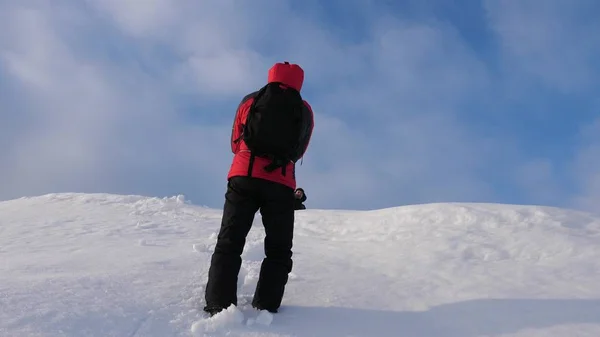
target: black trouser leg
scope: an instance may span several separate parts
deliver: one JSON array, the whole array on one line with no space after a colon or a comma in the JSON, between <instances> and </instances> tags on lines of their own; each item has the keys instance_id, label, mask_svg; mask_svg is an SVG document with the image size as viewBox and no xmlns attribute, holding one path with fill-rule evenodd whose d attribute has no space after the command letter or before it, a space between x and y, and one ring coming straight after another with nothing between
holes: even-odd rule
<instances>
[{"instance_id":1,"label":"black trouser leg","mask_svg":"<svg viewBox=\"0 0 600 337\"><path fill-rule=\"evenodd\" d=\"M264 245L266 257L262 263L256 290L252 304L256 308L268 310L275 313L280 306L288 279L288 275L292 269L292 253L294 222L294 194L292 189L282 185L271 183L263 183L263 204L261 208L262 219L266 234Z\"/></svg>"},{"instance_id":2,"label":"black trouser leg","mask_svg":"<svg viewBox=\"0 0 600 337\"><path fill-rule=\"evenodd\" d=\"M221 226L216 245L211 261L205 295L206 303L205 311L217 311L222 308L226 308L231 304L237 305L237 280L241 264L241 257L247 236L251 228L254 217L259 208L259 202L257 198L257 192L249 188L250 182L244 179L232 178L228 183Z\"/></svg>"}]
</instances>

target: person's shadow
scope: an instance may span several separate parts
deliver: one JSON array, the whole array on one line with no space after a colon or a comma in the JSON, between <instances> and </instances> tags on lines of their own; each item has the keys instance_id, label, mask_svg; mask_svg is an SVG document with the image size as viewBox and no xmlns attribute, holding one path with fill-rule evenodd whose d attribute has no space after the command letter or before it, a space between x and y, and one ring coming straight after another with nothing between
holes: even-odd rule
<instances>
[{"instance_id":1,"label":"person's shadow","mask_svg":"<svg viewBox=\"0 0 600 337\"><path fill-rule=\"evenodd\" d=\"M391 336L412 337L463 337L496 336L528 329L532 330L566 324L598 324L597 330L600 331L600 299L587 300L581 299L481 299L441 305L422 312L401 312L355 309L336 307L320 307L282 306L280 313L275 315L271 329L291 330L294 335L306 337L312 336L327 337L341 336L366 337ZM569 336L575 336L572 332Z\"/></svg>"}]
</instances>

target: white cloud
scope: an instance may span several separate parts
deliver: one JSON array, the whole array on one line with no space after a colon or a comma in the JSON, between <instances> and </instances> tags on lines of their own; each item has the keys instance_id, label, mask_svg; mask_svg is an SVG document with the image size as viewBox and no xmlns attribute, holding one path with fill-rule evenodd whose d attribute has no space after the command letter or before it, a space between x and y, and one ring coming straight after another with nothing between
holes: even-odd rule
<instances>
[{"instance_id":1,"label":"white cloud","mask_svg":"<svg viewBox=\"0 0 600 337\"><path fill-rule=\"evenodd\" d=\"M168 0L90 0L61 2L56 4L14 2L0 4L0 71L8 74L8 81L0 86L16 93L2 102L0 133L9 143L0 152L7 160L0 164L0 198L57 191L77 190L151 194L190 193L193 201L220 207L231 157L228 141L234 110L242 96L265 83L269 66L276 61L287 60L301 64L306 71L305 94L317 114L315 134L303 165L298 167L299 184L307 189L309 204L324 207L370 208L417 202L494 199L494 190L481 173L490 167L499 152L506 163L516 160L504 139L483 139L469 127L469 114L463 110L465 104L487 93L494 82L485 64L452 26L441 22L416 22L377 15L376 3L348 2L372 21L363 39L350 41L315 19L320 9L309 11L310 17L293 10L289 1L264 2ZM511 59L538 76L543 72L525 59L539 51L522 51L518 33L506 29L505 9L489 7ZM555 81L565 73L558 72L544 79ZM8 116L4 107L9 106L19 117ZM185 105L196 107L194 111L182 111ZM203 122L191 123L189 114ZM553 57L543 67L553 66Z\"/></svg>"},{"instance_id":2,"label":"white cloud","mask_svg":"<svg viewBox=\"0 0 600 337\"><path fill-rule=\"evenodd\" d=\"M86 3L94 8L98 9L100 14L104 17L115 22L125 33L137 38L170 38L169 34L170 30L180 23L179 19L186 7L179 7L177 2L170 0L104 0L100 1L92 0L86 0ZM184 2L179 1L179 4L184 4Z\"/></svg>"},{"instance_id":3,"label":"white cloud","mask_svg":"<svg viewBox=\"0 0 600 337\"><path fill-rule=\"evenodd\" d=\"M328 163L318 168L311 166L306 177L299 181L311 192L311 200L318 204L343 205L354 208L368 208L385 205L390 206L411 202L474 200L490 195L489 186L477 175L481 165L491 152L483 146L496 145L483 141L477 142L463 125L469 122L461 119L460 105L485 88L488 80L484 65L467 49L464 43L452 29L443 25L435 26L386 20L373 27L370 42L347 48L355 53L345 52L343 69L349 70L334 81L341 84L330 90L324 90L322 96L313 105L317 112L334 115L322 121L318 118L315 142L326 146L311 149L310 157L314 156ZM322 63L328 65L336 64L336 59L322 59ZM360 78L360 82L343 81L353 76ZM336 54L326 49L325 55ZM355 62L361 66L352 67Z\"/></svg>"},{"instance_id":4,"label":"white cloud","mask_svg":"<svg viewBox=\"0 0 600 337\"><path fill-rule=\"evenodd\" d=\"M485 5L493 30L499 35L501 46L507 61L506 72L518 78L510 85L517 85L519 89L524 89L523 85L533 82L538 83L563 93L571 93L595 89L599 82L593 70L597 61L597 56L600 52L600 36L596 33L600 28L600 24L594 15L588 15L597 11L597 2L585 0L575 2L554 0L530 0L514 1L486 0ZM518 83L524 79L526 83Z\"/></svg>"},{"instance_id":5,"label":"white cloud","mask_svg":"<svg viewBox=\"0 0 600 337\"><path fill-rule=\"evenodd\" d=\"M600 159L600 127L587 125L593 116L598 114L597 89L600 84L598 62L600 55L600 36L596 33L600 26L595 14L600 8L598 2L585 0L574 2L551 0L530 0L509 2L496 0L486 0L485 5L492 28L500 40L500 48L503 58L503 74L507 80L505 89L511 99L519 99L533 108L527 113L534 114L543 129L549 123L560 123L560 120L578 121L582 133L572 137L580 143L572 148L569 156L564 155L554 158L529 159L516 168L517 182L527 196L539 203L548 203L592 210L597 210L597 205L600 200ZM554 102L559 101L561 97L568 99L570 104L563 104L564 108L550 106ZM542 136L550 140L558 136L547 134ZM547 106L547 109L536 109L535 106ZM570 138L565 138L565 142L571 142ZM568 168L561 172L560 167Z\"/></svg>"},{"instance_id":6,"label":"white cloud","mask_svg":"<svg viewBox=\"0 0 600 337\"><path fill-rule=\"evenodd\" d=\"M398 201L436 197L477 197L485 186L471 175L473 154L478 152L456 118L442 116L455 114L454 107L485 81L485 71L457 35L446 27L412 24L387 19L375 24L369 39L358 43L343 42L319 24L296 15L284 1L273 10L281 14L263 18L261 5L242 5L232 2L153 1L143 6L134 1L90 1L87 7L71 7L68 12L62 7L8 8L14 21L3 24L18 32L13 36L4 36L2 53L5 66L16 79L27 85L26 95L35 125L19 133L11 149L14 156L6 179L13 182L12 187L4 192L5 196L70 188L143 190L142 184L132 177L129 186L126 177L137 172L148 179L143 184L155 184L161 167L168 181L169 172L197 172L196 180L207 184L224 179L230 158L227 141L234 106L242 95L264 83L267 69L277 56L302 64L307 73L306 87L323 90L309 99L317 115L317 128L305 165L299 168L299 179L319 204L334 206L349 205L362 208L382 204L380 200L395 195ZM80 27L84 33L99 28L113 33L105 35L97 32L96 38L123 39L152 61L150 52L156 48L167 48L173 57L162 64L150 62L154 67L164 66L169 71L157 78L145 73L140 64L115 62L108 58L96 58L85 53L83 44L74 43L67 31L71 27ZM218 124L190 128L176 113L177 103L171 95L175 90L195 92L203 99L236 100ZM258 46L270 43L278 47L276 55L268 55ZM221 192L201 193L211 201L222 197ZM440 168L456 176L451 180L437 178L446 177ZM83 18L92 20L91 26L82 26ZM15 102L21 109L26 106L24 99ZM370 126L369 130L357 131L359 125Z\"/></svg>"}]
</instances>

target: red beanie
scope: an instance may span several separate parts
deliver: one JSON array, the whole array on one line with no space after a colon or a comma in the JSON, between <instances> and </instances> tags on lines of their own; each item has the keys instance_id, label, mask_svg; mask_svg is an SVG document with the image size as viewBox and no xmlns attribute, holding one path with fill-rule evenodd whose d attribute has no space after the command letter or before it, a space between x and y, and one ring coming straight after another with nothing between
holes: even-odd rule
<instances>
[{"instance_id":1,"label":"red beanie","mask_svg":"<svg viewBox=\"0 0 600 337\"><path fill-rule=\"evenodd\" d=\"M295 64L291 64L287 62L282 63L277 63L272 66L269 71L268 76L268 83L275 82L280 82L290 87L300 91L302 87L304 79L304 71L299 65Z\"/></svg>"}]
</instances>

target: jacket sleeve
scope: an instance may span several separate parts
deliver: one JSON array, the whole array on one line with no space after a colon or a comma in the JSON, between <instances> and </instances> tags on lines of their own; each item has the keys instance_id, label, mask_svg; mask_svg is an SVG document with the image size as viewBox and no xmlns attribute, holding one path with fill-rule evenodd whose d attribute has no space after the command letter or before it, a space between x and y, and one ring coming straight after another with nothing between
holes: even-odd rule
<instances>
[{"instance_id":1,"label":"jacket sleeve","mask_svg":"<svg viewBox=\"0 0 600 337\"><path fill-rule=\"evenodd\" d=\"M235 154L239 151L240 145L239 141L242 137L243 123L247 115L248 110L251 104L256 93L253 92L242 99L237 108L233 123L230 142L231 142L231 151Z\"/></svg>"},{"instance_id":2,"label":"jacket sleeve","mask_svg":"<svg viewBox=\"0 0 600 337\"><path fill-rule=\"evenodd\" d=\"M241 136L242 132L242 128L240 127L241 125L239 121L240 111L240 107L237 108L234 119L231 134L231 140L230 138L231 145L231 149L232 153L236 154L239 150L240 143L238 141Z\"/></svg>"}]
</instances>

